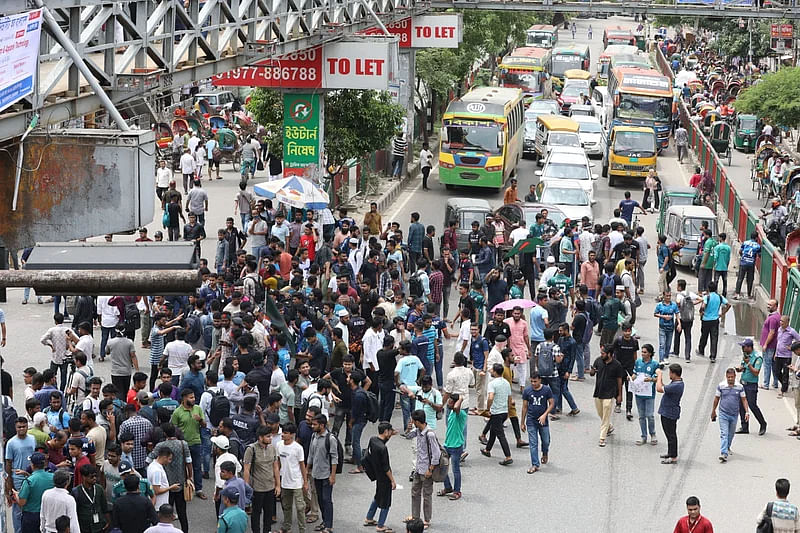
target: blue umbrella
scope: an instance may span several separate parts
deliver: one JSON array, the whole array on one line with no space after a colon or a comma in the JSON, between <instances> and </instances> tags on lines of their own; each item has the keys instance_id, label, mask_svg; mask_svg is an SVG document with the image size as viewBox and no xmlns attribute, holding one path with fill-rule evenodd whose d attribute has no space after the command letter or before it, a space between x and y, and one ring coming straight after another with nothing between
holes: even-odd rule
<instances>
[{"instance_id":1,"label":"blue umbrella","mask_svg":"<svg viewBox=\"0 0 800 533\"><path fill-rule=\"evenodd\" d=\"M280 179L282 180L269 181L254 185L254 192L259 196L269 199L275 199L279 202L293 207L317 210L328 207L329 201L328 195L312 182L306 179L296 176Z\"/></svg>"}]
</instances>

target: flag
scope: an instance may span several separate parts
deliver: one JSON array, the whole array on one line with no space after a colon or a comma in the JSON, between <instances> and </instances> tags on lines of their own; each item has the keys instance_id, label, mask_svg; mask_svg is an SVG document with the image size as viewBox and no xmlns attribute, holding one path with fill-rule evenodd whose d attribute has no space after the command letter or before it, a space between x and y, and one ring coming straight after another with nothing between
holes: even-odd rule
<instances>
[{"instance_id":1,"label":"flag","mask_svg":"<svg viewBox=\"0 0 800 533\"><path fill-rule=\"evenodd\" d=\"M534 237L518 241L506 254L506 257L511 257L517 254L522 253L532 253L535 251L535 247L544 244L543 240L539 238Z\"/></svg>"},{"instance_id":2,"label":"flag","mask_svg":"<svg viewBox=\"0 0 800 533\"><path fill-rule=\"evenodd\" d=\"M269 294L265 294L265 300L264 311L272 326L285 335L287 339L287 347L290 353L293 357L296 353L296 347L294 341L294 337L288 327L281 312L279 310L272 297Z\"/></svg>"}]
</instances>

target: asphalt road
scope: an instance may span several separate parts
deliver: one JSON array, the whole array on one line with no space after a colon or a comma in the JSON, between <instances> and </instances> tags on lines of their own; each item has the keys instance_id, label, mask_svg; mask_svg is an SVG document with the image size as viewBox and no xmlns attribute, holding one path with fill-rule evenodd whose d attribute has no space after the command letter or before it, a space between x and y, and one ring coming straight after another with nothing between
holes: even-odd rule
<instances>
[{"instance_id":1,"label":"asphalt road","mask_svg":"<svg viewBox=\"0 0 800 533\"><path fill-rule=\"evenodd\" d=\"M792 460L798 443L783 436L794 415L792 399L778 400L774 391L762 392L759 403L770 425L766 436L737 436L733 447L736 453L726 465L718 464L718 426L709 419L715 385L724 379L724 368L738 364L737 337L721 336L718 364L710 365L706 359L696 358L683 368L686 387L678 429L680 462L674 466L661 465L657 456L667 450L662 430L658 427L659 446L636 447L634 441L639 437L638 420L627 422L623 415L612 415L616 431L606 448L597 447L599 420L592 403L593 378L569 385L582 412L578 417L552 422L550 463L534 476L526 475L529 457L527 450L512 449L514 464L506 468L497 465L499 448L492 460L480 456L477 438L484 420L469 417L468 458L463 468L463 500L456 502L434 498L433 529L440 531L470 531L639 532L672 531L675 521L685 513L684 502L689 495L697 495L717 532L751 531L763 503L772 498L774 480L778 477L800 480L800 467ZM47 367L50 352L38 340L51 323L52 305L21 304L22 289L10 289L9 302L1 307L6 312L9 342L2 352L15 383L15 398L22 398L22 369L28 366ZM483 196L495 206L501 203L501 194L469 190L446 191L433 174L432 191L422 194L420 181L412 182L384 216L384 221L398 220L405 229L411 211L420 211L422 223L442 228L444 203L449 196ZM334 493L336 531L366 531L361 525L374 489L365 476L340 475ZM410 484L407 477L412 462L408 441L395 437L390 443L391 459L399 484L387 525L401 532L401 519L410 512ZM238 181L228 165L222 181L204 182L211 198L207 232L212 237L203 244L204 257L212 257L214 229L224 226L224 218L230 215ZM627 189L640 199L641 182L628 180L611 190L603 177L596 182L595 219L605 222ZM652 316L655 291L655 258L647 266L648 285L637 323L641 343L657 344L657 322ZM215 531L214 504L195 499L189 506L191 532L208 533ZM593 58L599 56L603 26L619 24L634 27L632 18L614 18L606 20L577 20L580 43L590 22L594 29ZM666 185L684 183L686 173L679 168L670 149L659 160L659 172ZM535 179L533 161L523 161L519 168L520 190L524 192ZM655 215L641 218L651 243L655 242ZM109 363L95 365L103 378L109 377ZM445 346L445 369L453 356L453 345ZM364 445L376 429L370 425L362 438ZM396 427L402 426L399 409L393 419ZM598 341L595 337L591 352L596 356ZM444 424L436 431L443 441ZM678 275L693 280L687 271ZM147 355L139 348L140 361ZM572 40L567 31L563 43ZM696 326L693 337L700 337Z\"/></svg>"}]
</instances>

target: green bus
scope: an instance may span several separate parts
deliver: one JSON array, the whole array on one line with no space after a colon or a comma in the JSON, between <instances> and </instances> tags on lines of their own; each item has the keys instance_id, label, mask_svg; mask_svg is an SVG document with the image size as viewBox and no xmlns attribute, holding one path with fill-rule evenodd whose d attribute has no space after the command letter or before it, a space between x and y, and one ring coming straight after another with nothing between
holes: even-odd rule
<instances>
[{"instance_id":1,"label":"green bus","mask_svg":"<svg viewBox=\"0 0 800 533\"><path fill-rule=\"evenodd\" d=\"M590 49L588 45L584 45L570 44L571 45L558 46L554 48L551 58L551 73L553 81L553 87L560 91L564 83L564 73L569 70L576 69L590 71L591 65Z\"/></svg>"},{"instance_id":2,"label":"green bus","mask_svg":"<svg viewBox=\"0 0 800 533\"><path fill-rule=\"evenodd\" d=\"M522 146L524 135L524 108L522 92L516 88L482 87L471 91L460 99L452 101L444 114L440 140L439 167L439 180L449 188L456 186L486 187L501 189L508 178L515 174L518 162L522 155Z\"/></svg>"}]
</instances>

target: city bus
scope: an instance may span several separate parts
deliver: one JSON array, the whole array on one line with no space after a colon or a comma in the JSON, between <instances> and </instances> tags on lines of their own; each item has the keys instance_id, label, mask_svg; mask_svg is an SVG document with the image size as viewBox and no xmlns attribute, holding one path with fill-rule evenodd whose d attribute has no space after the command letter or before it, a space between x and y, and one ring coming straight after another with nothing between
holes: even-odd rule
<instances>
[{"instance_id":1,"label":"city bus","mask_svg":"<svg viewBox=\"0 0 800 533\"><path fill-rule=\"evenodd\" d=\"M567 70L576 69L590 71L591 66L590 49L588 45L567 45L554 48L551 60L551 72L554 89L560 90L563 85L564 74Z\"/></svg>"},{"instance_id":2,"label":"city bus","mask_svg":"<svg viewBox=\"0 0 800 533\"><path fill-rule=\"evenodd\" d=\"M529 46L550 49L554 47L558 40L558 31L557 26L541 24L530 26L526 32L526 45Z\"/></svg>"},{"instance_id":3,"label":"city bus","mask_svg":"<svg viewBox=\"0 0 800 533\"><path fill-rule=\"evenodd\" d=\"M649 56L638 52L635 54L624 53L615 55L611 57L608 69L609 72L614 70L615 68L626 67L633 67L648 70L654 68L650 61Z\"/></svg>"},{"instance_id":4,"label":"city bus","mask_svg":"<svg viewBox=\"0 0 800 533\"><path fill-rule=\"evenodd\" d=\"M534 100L551 97L551 85L549 78L551 51L545 48L523 47L514 50L502 59L499 65L499 86L522 89L524 101L526 107Z\"/></svg>"},{"instance_id":5,"label":"city bus","mask_svg":"<svg viewBox=\"0 0 800 533\"><path fill-rule=\"evenodd\" d=\"M674 103L670 79L656 70L633 67L619 67L611 69L608 86L609 97L606 104L606 118L611 120L611 128L617 125L632 125L652 127L656 132L660 149L669 145L669 136Z\"/></svg>"},{"instance_id":6,"label":"city bus","mask_svg":"<svg viewBox=\"0 0 800 533\"><path fill-rule=\"evenodd\" d=\"M606 28L603 35L603 43L606 48L611 44L629 45L636 46L636 39L632 30L628 29L624 29L617 25L616 27Z\"/></svg>"},{"instance_id":7,"label":"city bus","mask_svg":"<svg viewBox=\"0 0 800 533\"><path fill-rule=\"evenodd\" d=\"M508 179L515 174L518 162L521 157L524 134L524 108L522 91L516 88L494 87L480 87L451 102L442 118L442 128L440 137L439 180L449 189L455 186L488 187L500 190Z\"/></svg>"},{"instance_id":8,"label":"city bus","mask_svg":"<svg viewBox=\"0 0 800 533\"><path fill-rule=\"evenodd\" d=\"M606 47L604 51L599 57L597 65L597 79L599 84L606 86L609 74L609 64L612 57L618 54L634 54L638 52L638 48L630 45L623 45L613 44Z\"/></svg>"}]
</instances>

